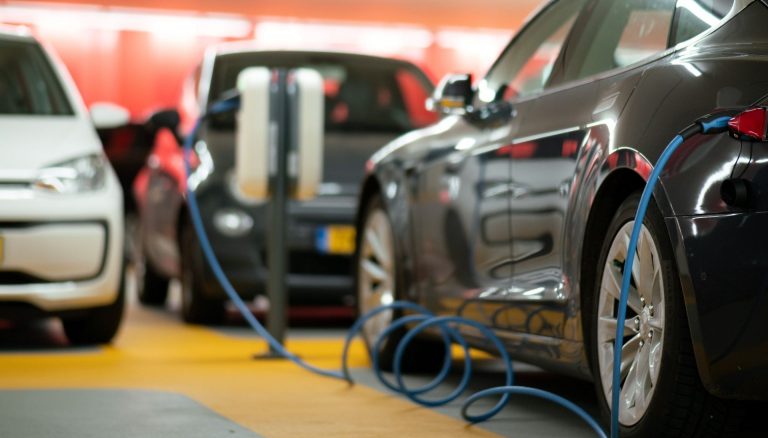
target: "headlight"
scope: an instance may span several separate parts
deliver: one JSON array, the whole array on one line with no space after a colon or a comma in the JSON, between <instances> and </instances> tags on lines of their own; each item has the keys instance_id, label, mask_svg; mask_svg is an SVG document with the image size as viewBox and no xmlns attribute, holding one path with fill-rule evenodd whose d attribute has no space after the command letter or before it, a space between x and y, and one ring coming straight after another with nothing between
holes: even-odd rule
<instances>
[{"instance_id":1,"label":"headlight","mask_svg":"<svg viewBox=\"0 0 768 438\"><path fill-rule=\"evenodd\" d=\"M34 184L35 188L47 191L66 194L83 193L103 189L106 183L107 163L103 155L99 154L94 154L46 167L40 170L39 175Z\"/></svg>"},{"instance_id":2,"label":"headlight","mask_svg":"<svg viewBox=\"0 0 768 438\"><path fill-rule=\"evenodd\" d=\"M241 237L246 235L253 228L254 222L252 218L245 212L241 210L232 208L225 208L215 212L213 219L216 229L222 234L228 237Z\"/></svg>"}]
</instances>

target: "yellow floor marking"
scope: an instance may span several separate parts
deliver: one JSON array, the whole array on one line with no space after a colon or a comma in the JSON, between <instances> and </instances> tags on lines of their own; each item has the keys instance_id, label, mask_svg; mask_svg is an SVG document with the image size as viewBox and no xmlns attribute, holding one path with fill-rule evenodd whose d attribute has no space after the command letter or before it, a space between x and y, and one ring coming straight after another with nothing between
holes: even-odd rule
<instances>
[{"instance_id":1,"label":"yellow floor marking","mask_svg":"<svg viewBox=\"0 0 768 438\"><path fill-rule=\"evenodd\" d=\"M490 437L496 435L483 430L466 426L463 422L414 405L406 400L359 385L351 388L339 381L312 375L285 361L253 361L250 356L266 349L262 341L228 336L204 328L185 326L167 313L131 308L126 323L113 346L92 352L48 354L25 353L0 354L0 389L73 388L149 389L175 392L187 395L233 421L266 437L314 437L321 436L344 437L393 436L444 437ZM288 348L315 365L338 369L342 342L336 339L298 339L288 342ZM353 367L366 365L368 361L360 342L353 347L350 363Z\"/></svg>"}]
</instances>

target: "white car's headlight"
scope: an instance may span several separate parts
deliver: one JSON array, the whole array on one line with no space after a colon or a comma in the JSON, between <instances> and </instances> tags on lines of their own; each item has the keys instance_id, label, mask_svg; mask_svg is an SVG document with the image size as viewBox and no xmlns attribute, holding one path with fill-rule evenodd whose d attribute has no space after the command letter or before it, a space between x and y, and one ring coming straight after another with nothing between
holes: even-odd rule
<instances>
[{"instance_id":1,"label":"white car's headlight","mask_svg":"<svg viewBox=\"0 0 768 438\"><path fill-rule=\"evenodd\" d=\"M50 166L40 170L39 175L34 185L36 189L59 193L68 194L88 192L103 189L106 183L107 165L105 157L101 154L93 154Z\"/></svg>"}]
</instances>

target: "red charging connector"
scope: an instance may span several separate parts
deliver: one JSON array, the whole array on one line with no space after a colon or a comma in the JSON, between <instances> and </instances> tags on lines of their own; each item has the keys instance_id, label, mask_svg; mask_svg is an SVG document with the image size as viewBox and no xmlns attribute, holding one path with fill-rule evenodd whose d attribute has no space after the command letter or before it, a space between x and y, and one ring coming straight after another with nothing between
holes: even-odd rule
<instances>
[{"instance_id":1,"label":"red charging connector","mask_svg":"<svg viewBox=\"0 0 768 438\"><path fill-rule=\"evenodd\" d=\"M728 124L730 133L734 138L748 140L764 142L768 141L768 110L764 107L755 107L747 110L733 117Z\"/></svg>"}]
</instances>

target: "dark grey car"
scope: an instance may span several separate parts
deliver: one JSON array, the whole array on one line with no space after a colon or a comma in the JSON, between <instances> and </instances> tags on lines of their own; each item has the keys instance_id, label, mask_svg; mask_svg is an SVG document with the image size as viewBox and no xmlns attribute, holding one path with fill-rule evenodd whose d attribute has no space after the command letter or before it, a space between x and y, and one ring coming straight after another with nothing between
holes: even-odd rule
<instances>
[{"instance_id":1,"label":"dark grey car","mask_svg":"<svg viewBox=\"0 0 768 438\"><path fill-rule=\"evenodd\" d=\"M317 70L323 78L325 91L325 120L324 179L315 200L289 203L289 268L287 281L291 304L321 306L346 306L351 309L354 303L352 256L354 249L354 220L357 209L358 194L367 159L377 148L406 131L433 123L437 117L424 108L424 99L432 93L433 85L424 72L411 63L392 59L348 53L255 50L236 46L223 46L209 52L196 76L192 115L209 106L235 87L238 75L245 68L257 66L277 69L310 68ZM186 210L181 150L175 143L169 147L159 142L134 186L140 215L140 245L146 261L139 284L139 298L144 304L165 304L169 278L180 278L182 288L182 316L187 322L212 323L222 320L226 296L204 259ZM231 113L214 117L202 127L194 148L199 162L189 180L190 187L195 190L205 226L217 257L231 282L244 299L250 299L266 293L266 238L269 232L267 219L268 203L253 203L241 197L234 183L235 115Z\"/></svg>"},{"instance_id":2,"label":"dark grey car","mask_svg":"<svg viewBox=\"0 0 768 438\"><path fill-rule=\"evenodd\" d=\"M435 106L447 114L439 123L392 141L372 157L374 165L364 184L358 224L358 300L363 311L396 299L414 300L440 315L460 315L492 326L516 358L594 381L604 413L608 412L619 287L631 226L640 193L661 151L677 132L705 114L721 109L768 103L768 4L746 0L562 0L549 3L519 32L485 77L471 87L467 76L448 77L436 93ZM624 342L620 422L624 436L721 436L736 431L746 411L740 400L768 400L768 246L765 239L768 222L768 148L722 135L694 138L670 159L643 227L633 277ZM723 201L721 184L734 178L749 186L750 199ZM366 332L369 341L392 317L385 315ZM440 354L422 354L421 363L443 360ZM420 352L435 352L427 338ZM386 348L383 360L391 362L393 349Z\"/></svg>"}]
</instances>

